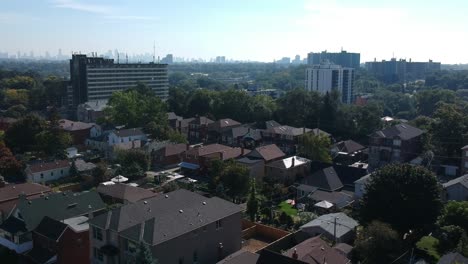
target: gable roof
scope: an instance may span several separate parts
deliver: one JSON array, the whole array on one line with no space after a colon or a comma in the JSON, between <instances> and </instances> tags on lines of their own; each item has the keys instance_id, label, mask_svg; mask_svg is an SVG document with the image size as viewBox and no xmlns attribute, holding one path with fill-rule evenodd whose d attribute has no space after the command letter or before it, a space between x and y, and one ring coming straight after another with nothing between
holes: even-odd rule
<instances>
[{"instance_id":1,"label":"gable roof","mask_svg":"<svg viewBox=\"0 0 468 264\"><path fill-rule=\"evenodd\" d=\"M368 175L362 177L354 182L354 183L363 184L365 185L366 184L369 182L371 175L372 174L368 174Z\"/></svg>"},{"instance_id":2,"label":"gable roof","mask_svg":"<svg viewBox=\"0 0 468 264\"><path fill-rule=\"evenodd\" d=\"M228 135L232 137L232 138L236 138L245 136L249 131L250 129L248 126L244 125L239 125L241 126L237 126L229 128L222 132L223 135Z\"/></svg>"},{"instance_id":3,"label":"gable roof","mask_svg":"<svg viewBox=\"0 0 468 264\"><path fill-rule=\"evenodd\" d=\"M468 174L465 175L451 180L450 181L443 184L443 187L446 188L450 187L454 185L460 184L466 188L467 190L468 188Z\"/></svg>"},{"instance_id":4,"label":"gable roof","mask_svg":"<svg viewBox=\"0 0 468 264\"><path fill-rule=\"evenodd\" d=\"M333 167L329 167L327 168L321 169L313 173L308 175L303 179L303 183L316 187L317 187L322 190L329 191L335 191L344 187L344 186Z\"/></svg>"},{"instance_id":5,"label":"gable roof","mask_svg":"<svg viewBox=\"0 0 468 264\"><path fill-rule=\"evenodd\" d=\"M70 162L69 164L68 160L56 160L58 161L42 162L32 164L28 166L31 173L36 173L46 171L53 170L57 169L70 167Z\"/></svg>"},{"instance_id":6,"label":"gable roof","mask_svg":"<svg viewBox=\"0 0 468 264\"><path fill-rule=\"evenodd\" d=\"M351 231L359 225L358 222L343 213L335 213L323 215L304 225L299 228L302 229L306 229L310 227L319 227L326 233L330 235L334 235L335 225L334 223L336 218L336 237L339 238Z\"/></svg>"},{"instance_id":7,"label":"gable roof","mask_svg":"<svg viewBox=\"0 0 468 264\"><path fill-rule=\"evenodd\" d=\"M289 168L305 165L310 163L310 160L297 156L293 156L291 157L290 157L275 161L268 164L265 166L272 167L283 169L291 169ZM294 162L294 167L293 165Z\"/></svg>"},{"instance_id":8,"label":"gable roof","mask_svg":"<svg viewBox=\"0 0 468 264\"><path fill-rule=\"evenodd\" d=\"M34 183L23 183L21 184L11 184L7 185L4 187L0 188L0 203L2 203L8 201L18 199L20 194L27 196L35 195L43 193L51 192L50 188L46 186Z\"/></svg>"},{"instance_id":9,"label":"gable roof","mask_svg":"<svg viewBox=\"0 0 468 264\"><path fill-rule=\"evenodd\" d=\"M113 133L119 137L123 137L138 136L146 135L142 130L141 128L131 128L127 129L117 130L110 132Z\"/></svg>"},{"instance_id":10,"label":"gable roof","mask_svg":"<svg viewBox=\"0 0 468 264\"><path fill-rule=\"evenodd\" d=\"M298 136L312 131L311 129L307 128L298 128L286 125L281 125L283 126L278 126L269 128L266 130L267 132L276 134L292 136Z\"/></svg>"},{"instance_id":11,"label":"gable roof","mask_svg":"<svg viewBox=\"0 0 468 264\"><path fill-rule=\"evenodd\" d=\"M143 199L147 199L158 195L150 190L148 190L143 188L131 186L126 184L117 183L112 185L99 185L97 188L97 192L102 195L106 195L115 198L132 202L136 202Z\"/></svg>"},{"instance_id":12,"label":"gable roof","mask_svg":"<svg viewBox=\"0 0 468 264\"><path fill-rule=\"evenodd\" d=\"M168 144L162 148L163 153L164 157L166 157L180 154L187 150L187 144Z\"/></svg>"},{"instance_id":13,"label":"gable roof","mask_svg":"<svg viewBox=\"0 0 468 264\"><path fill-rule=\"evenodd\" d=\"M295 251L298 256L298 259L303 261L307 263L322 264L330 263L337 264L345 264L351 261L335 249L329 246L325 241L320 238L320 236L316 236L308 239L298 244L284 253L284 255L292 257Z\"/></svg>"},{"instance_id":14,"label":"gable roof","mask_svg":"<svg viewBox=\"0 0 468 264\"><path fill-rule=\"evenodd\" d=\"M39 224L45 216L58 220L62 220L101 210L106 207L104 203L96 191L90 191L86 192L76 193L67 192L50 194L42 197L31 200L24 199L24 197L20 198L17 208L21 214L24 223L27 230L34 230Z\"/></svg>"},{"instance_id":15,"label":"gable roof","mask_svg":"<svg viewBox=\"0 0 468 264\"><path fill-rule=\"evenodd\" d=\"M231 149L231 147L220 144L211 144L202 146L198 147L195 147L187 151L186 153L189 155L203 156L215 153L218 153L227 150Z\"/></svg>"},{"instance_id":16,"label":"gable roof","mask_svg":"<svg viewBox=\"0 0 468 264\"><path fill-rule=\"evenodd\" d=\"M72 131L85 130L89 129L95 125L94 123L86 123L77 121L73 121L65 119L61 119L60 121L59 119L59 125L61 129L68 131Z\"/></svg>"},{"instance_id":17,"label":"gable roof","mask_svg":"<svg viewBox=\"0 0 468 264\"><path fill-rule=\"evenodd\" d=\"M79 172L83 172L90 171L96 168L98 166L93 163L84 161L83 159L79 159L75 160L75 165L77 169Z\"/></svg>"},{"instance_id":18,"label":"gable roof","mask_svg":"<svg viewBox=\"0 0 468 264\"><path fill-rule=\"evenodd\" d=\"M168 120L180 120L183 118L179 116L178 116L173 112L168 112L167 115Z\"/></svg>"},{"instance_id":19,"label":"gable roof","mask_svg":"<svg viewBox=\"0 0 468 264\"><path fill-rule=\"evenodd\" d=\"M222 119L212 122L214 123L209 124L208 129L210 130L219 131L223 129L236 126L240 126L242 124L239 122L229 118L224 118L226 119Z\"/></svg>"},{"instance_id":20,"label":"gable roof","mask_svg":"<svg viewBox=\"0 0 468 264\"><path fill-rule=\"evenodd\" d=\"M208 198L184 189L179 190L145 200L123 206L95 217L90 222L90 224L104 229L109 229L118 232L121 236L135 241L139 241L141 236L147 244L155 245L171 239L231 215L242 212L242 207L217 197Z\"/></svg>"},{"instance_id":21,"label":"gable roof","mask_svg":"<svg viewBox=\"0 0 468 264\"><path fill-rule=\"evenodd\" d=\"M394 126L386 128L383 130L375 132L370 136L373 137L387 138L391 139L397 137L401 138L403 140L408 140L419 136L423 134L425 132L417 128L407 124L399 124Z\"/></svg>"},{"instance_id":22,"label":"gable roof","mask_svg":"<svg viewBox=\"0 0 468 264\"><path fill-rule=\"evenodd\" d=\"M196 119L194 118L185 118L179 121L181 123L179 123L181 128L184 127L184 128L189 126L190 123Z\"/></svg>"},{"instance_id":23,"label":"gable roof","mask_svg":"<svg viewBox=\"0 0 468 264\"><path fill-rule=\"evenodd\" d=\"M189 124L190 124L207 125L212 124L214 121L204 116L199 116L201 117L197 117L190 121Z\"/></svg>"},{"instance_id":24,"label":"gable roof","mask_svg":"<svg viewBox=\"0 0 468 264\"><path fill-rule=\"evenodd\" d=\"M334 147L338 152L353 153L360 151L365 149L365 147L358 143L352 140L348 140L344 141L341 141L333 145L333 149Z\"/></svg>"},{"instance_id":25,"label":"gable roof","mask_svg":"<svg viewBox=\"0 0 468 264\"><path fill-rule=\"evenodd\" d=\"M45 216L41 221L34 231L35 232L50 239L54 241L57 241L59 237L60 237L67 227L67 224L61 222L51 218L47 216Z\"/></svg>"},{"instance_id":26,"label":"gable roof","mask_svg":"<svg viewBox=\"0 0 468 264\"><path fill-rule=\"evenodd\" d=\"M251 151L247 156L253 158L262 159L266 161L266 162L274 160L286 156L284 152L279 149L279 147L274 144L258 147Z\"/></svg>"},{"instance_id":27,"label":"gable roof","mask_svg":"<svg viewBox=\"0 0 468 264\"><path fill-rule=\"evenodd\" d=\"M349 205L354 201L353 196L342 191L340 192L331 192L319 190L317 190L308 195L309 198L315 201L327 201L334 204L336 207L341 208L345 207Z\"/></svg>"},{"instance_id":28,"label":"gable roof","mask_svg":"<svg viewBox=\"0 0 468 264\"><path fill-rule=\"evenodd\" d=\"M216 263L219 264L256 264L258 259L261 255L254 253L248 251L240 250L228 256L222 260Z\"/></svg>"}]
</instances>

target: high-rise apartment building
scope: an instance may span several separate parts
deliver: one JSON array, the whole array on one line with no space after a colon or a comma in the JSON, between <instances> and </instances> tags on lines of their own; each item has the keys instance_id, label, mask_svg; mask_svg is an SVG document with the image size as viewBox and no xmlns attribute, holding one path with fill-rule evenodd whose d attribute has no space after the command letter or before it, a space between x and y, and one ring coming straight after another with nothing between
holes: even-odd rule
<instances>
[{"instance_id":1,"label":"high-rise apartment building","mask_svg":"<svg viewBox=\"0 0 468 264\"><path fill-rule=\"evenodd\" d=\"M323 51L319 53L308 53L307 63L311 66L320 64L324 62L328 61L334 64L339 65L346 68L351 68L358 69L360 66L360 53L348 53L347 51L335 52L330 53L326 51Z\"/></svg>"},{"instance_id":2,"label":"high-rise apartment building","mask_svg":"<svg viewBox=\"0 0 468 264\"><path fill-rule=\"evenodd\" d=\"M305 86L307 91L316 91L324 94L333 90L337 90L340 94L343 103L349 104L353 102L354 74L354 68L344 68L339 65L333 64L329 62L323 62L323 63L307 68L306 71Z\"/></svg>"},{"instance_id":3,"label":"high-rise apartment building","mask_svg":"<svg viewBox=\"0 0 468 264\"><path fill-rule=\"evenodd\" d=\"M419 79L424 79L427 74L437 71L441 71L441 63L430 60L427 62L412 62L411 59L407 61L403 59L398 60L393 58L387 62L386 60L378 61L366 62L366 69L372 74L381 80L388 83L400 82L404 82Z\"/></svg>"},{"instance_id":4,"label":"high-rise apartment building","mask_svg":"<svg viewBox=\"0 0 468 264\"><path fill-rule=\"evenodd\" d=\"M156 63L114 63L114 59L105 59L101 57L89 57L79 54L71 56L70 67L71 80L68 89L68 99L71 110L75 110L77 105L90 101L105 100L110 98L113 92L125 90L133 87L140 82L146 84L158 96L162 99L166 99L168 95L168 65Z\"/></svg>"}]
</instances>

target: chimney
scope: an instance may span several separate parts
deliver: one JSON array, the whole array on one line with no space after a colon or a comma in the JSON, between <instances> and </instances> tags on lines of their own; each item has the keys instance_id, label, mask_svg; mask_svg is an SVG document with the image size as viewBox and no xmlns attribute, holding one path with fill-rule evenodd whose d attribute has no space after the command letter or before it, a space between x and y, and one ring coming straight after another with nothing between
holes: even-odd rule
<instances>
[{"instance_id":1,"label":"chimney","mask_svg":"<svg viewBox=\"0 0 468 264\"><path fill-rule=\"evenodd\" d=\"M186 150L187 152L190 148L190 146L187 142L186 146Z\"/></svg>"},{"instance_id":2,"label":"chimney","mask_svg":"<svg viewBox=\"0 0 468 264\"><path fill-rule=\"evenodd\" d=\"M295 164L295 155L294 157L293 155L292 160L291 168L294 168Z\"/></svg>"},{"instance_id":3,"label":"chimney","mask_svg":"<svg viewBox=\"0 0 468 264\"><path fill-rule=\"evenodd\" d=\"M224 258L223 255L224 255L223 252L223 244L221 243L219 243L218 248L218 261L220 261Z\"/></svg>"},{"instance_id":4,"label":"chimney","mask_svg":"<svg viewBox=\"0 0 468 264\"><path fill-rule=\"evenodd\" d=\"M242 146L241 149L241 156L244 156L245 152L244 146Z\"/></svg>"},{"instance_id":5,"label":"chimney","mask_svg":"<svg viewBox=\"0 0 468 264\"><path fill-rule=\"evenodd\" d=\"M89 209L88 216L88 220L91 220L93 217L92 206L90 205L88 205L88 211Z\"/></svg>"},{"instance_id":6,"label":"chimney","mask_svg":"<svg viewBox=\"0 0 468 264\"><path fill-rule=\"evenodd\" d=\"M298 259L297 249L295 248L294 247L294 251L292 255L292 258L296 260Z\"/></svg>"}]
</instances>

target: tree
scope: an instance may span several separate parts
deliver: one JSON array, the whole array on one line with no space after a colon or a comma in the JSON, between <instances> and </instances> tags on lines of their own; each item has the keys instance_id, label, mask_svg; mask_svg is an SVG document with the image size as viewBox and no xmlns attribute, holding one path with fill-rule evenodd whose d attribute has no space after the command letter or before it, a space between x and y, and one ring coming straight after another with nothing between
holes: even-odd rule
<instances>
[{"instance_id":1,"label":"tree","mask_svg":"<svg viewBox=\"0 0 468 264\"><path fill-rule=\"evenodd\" d=\"M109 169L108 168L106 163L102 163L102 162L96 165L98 166L92 171L92 175L95 185L97 185L103 182L109 181L111 177L111 174Z\"/></svg>"},{"instance_id":2,"label":"tree","mask_svg":"<svg viewBox=\"0 0 468 264\"><path fill-rule=\"evenodd\" d=\"M142 242L140 242L137 252L136 256L135 263L142 264L156 264L159 263L155 260L154 259L152 254L148 246Z\"/></svg>"},{"instance_id":3,"label":"tree","mask_svg":"<svg viewBox=\"0 0 468 264\"><path fill-rule=\"evenodd\" d=\"M7 117L15 118L19 118L26 114L27 110L25 106L20 104L21 105L15 105L8 108L4 115Z\"/></svg>"},{"instance_id":4,"label":"tree","mask_svg":"<svg viewBox=\"0 0 468 264\"><path fill-rule=\"evenodd\" d=\"M74 177L79 175L79 173L77 169L75 161L73 160L71 164L69 172L70 176Z\"/></svg>"},{"instance_id":5,"label":"tree","mask_svg":"<svg viewBox=\"0 0 468 264\"><path fill-rule=\"evenodd\" d=\"M458 226L452 225L444 226L435 232L434 236L439 240L439 244L438 251L442 254L455 251L464 254L468 253L468 240L467 235L464 229Z\"/></svg>"},{"instance_id":6,"label":"tree","mask_svg":"<svg viewBox=\"0 0 468 264\"><path fill-rule=\"evenodd\" d=\"M299 154L305 157L314 161L318 161L327 163L331 163L332 159L330 153L331 142L329 137L325 135L316 135L309 133L300 136L299 141Z\"/></svg>"},{"instance_id":7,"label":"tree","mask_svg":"<svg viewBox=\"0 0 468 264\"><path fill-rule=\"evenodd\" d=\"M357 263L361 261L364 263L390 263L398 257L403 252L403 244L400 235L387 224L377 221L373 221L360 232L359 232L355 242L355 246L352 253L353 262Z\"/></svg>"},{"instance_id":8,"label":"tree","mask_svg":"<svg viewBox=\"0 0 468 264\"><path fill-rule=\"evenodd\" d=\"M232 198L243 198L247 193L249 189L250 178L248 169L244 166L243 166L238 163L233 161L229 161L224 168L220 176L220 180L226 190L226 193Z\"/></svg>"},{"instance_id":9,"label":"tree","mask_svg":"<svg viewBox=\"0 0 468 264\"><path fill-rule=\"evenodd\" d=\"M366 187L366 192L363 198L360 213L363 222L368 223L377 220L388 223L399 232L403 233L412 230L420 231L433 225L436 220L441 208L440 191L440 187L434 174L425 168L406 164L392 164L384 167L371 174L370 181Z\"/></svg>"},{"instance_id":10,"label":"tree","mask_svg":"<svg viewBox=\"0 0 468 264\"><path fill-rule=\"evenodd\" d=\"M10 182L15 182L24 180L24 175L22 171L22 165L13 155L9 148L7 148L4 144L0 142L0 175L4 176L5 180L9 181Z\"/></svg>"},{"instance_id":11,"label":"tree","mask_svg":"<svg viewBox=\"0 0 468 264\"><path fill-rule=\"evenodd\" d=\"M54 109L50 114L49 123L46 127L46 129L36 135L36 146L37 150L43 152L47 155L62 159L66 158L65 149L71 145L72 141L71 135L64 131L60 128L58 111Z\"/></svg>"},{"instance_id":12,"label":"tree","mask_svg":"<svg viewBox=\"0 0 468 264\"><path fill-rule=\"evenodd\" d=\"M30 151L34 149L36 145L36 136L45 130L46 124L44 120L39 117L35 115L30 114L21 119L16 122L6 131L5 136L5 142L9 148L10 148L16 153L22 153L26 151Z\"/></svg>"},{"instance_id":13,"label":"tree","mask_svg":"<svg viewBox=\"0 0 468 264\"><path fill-rule=\"evenodd\" d=\"M247 209L246 211L249 216L251 221L255 221L255 217L258 211L258 200L256 192L255 180L252 180L251 183L251 188L248 201L247 202Z\"/></svg>"},{"instance_id":14,"label":"tree","mask_svg":"<svg viewBox=\"0 0 468 264\"><path fill-rule=\"evenodd\" d=\"M149 168L150 164L149 158L143 151L137 150L120 150L117 155L117 161L121 166L118 173L130 178L130 179L134 179L142 177Z\"/></svg>"},{"instance_id":15,"label":"tree","mask_svg":"<svg viewBox=\"0 0 468 264\"><path fill-rule=\"evenodd\" d=\"M415 97L416 101L417 109L420 115L431 116L436 108L437 103L441 102L450 103L454 103L456 99L456 95L453 91L440 89L436 89L434 90L427 90L417 93Z\"/></svg>"},{"instance_id":16,"label":"tree","mask_svg":"<svg viewBox=\"0 0 468 264\"><path fill-rule=\"evenodd\" d=\"M288 92L277 100L278 105L278 109L276 113L276 117L280 123L288 124L289 125L299 127L307 126L308 127L317 127L318 119L319 118L318 114L320 109L321 103L321 96L316 92L309 92L305 90L301 89L295 89Z\"/></svg>"},{"instance_id":17,"label":"tree","mask_svg":"<svg viewBox=\"0 0 468 264\"><path fill-rule=\"evenodd\" d=\"M453 225L458 226L464 229L468 234L468 201L449 201L444 207L438 220L438 226L448 226Z\"/></svg>"}]
</instances>

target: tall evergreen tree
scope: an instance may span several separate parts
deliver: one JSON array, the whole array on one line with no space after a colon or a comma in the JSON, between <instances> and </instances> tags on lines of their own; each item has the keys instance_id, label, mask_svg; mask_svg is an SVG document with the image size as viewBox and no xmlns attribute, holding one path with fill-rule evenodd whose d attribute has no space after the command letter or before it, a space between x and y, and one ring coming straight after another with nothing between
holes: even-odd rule
<instances>
[{"instance_id":1,"label":"tall evergreen tree","mask_svg":"<svg viewBox=\"0 0 468 264\"><path fill-rule=\"evenodd\" d=\"M136 259L136 263L139 264L158 264L158 261L154 259L152 254L148 246L142 242L141 242L137 251Z\"/></svg>"},{"instance_id":2,"label":"tall evergreen tree","mask_svg":"<svg viewBox=\"0 0 468 264\"><path fill-rule=\"evenodd\" d=\"M258 201L256 193L256 189L255 180L252 180L251 183L251 188L249 198L247 202L247 213L249 216L251 221L255 221L255 217L258 211Z\"/></svg>"}]
</instances>

